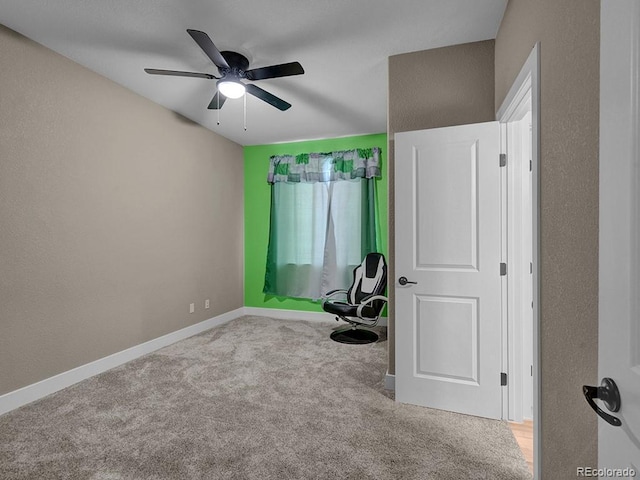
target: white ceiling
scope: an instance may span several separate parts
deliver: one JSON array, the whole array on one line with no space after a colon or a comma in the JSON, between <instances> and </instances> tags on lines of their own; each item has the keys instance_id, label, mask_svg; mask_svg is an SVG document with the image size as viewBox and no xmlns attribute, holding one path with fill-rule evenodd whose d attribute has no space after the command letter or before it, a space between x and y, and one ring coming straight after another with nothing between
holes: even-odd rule
<instances>
[{"instance_id":1,"label":"white ceiling","mask_svg":"<svg viewBox=\"0 0 640 480\"><path fill-rule=\"evenodd\" d=\"M387 96L387 58L391 55L495 38L507 0L135 0L0 0L0 23L150 99L242 145L249 145L386 132ZM305 75L257 81L257 85L294 105L289 110L282 112L254 97L247 95L247 131L243 131L243 100L228 100L220 112L220 125L216 125L218 112L206 108L215 92L215 80L147 75L143 67L219 74L217 69L187 33L188 28L207 32L219 50L233 50L246 55L252 68L297 61L305 68Z\"/></svg>"}]
</instances>

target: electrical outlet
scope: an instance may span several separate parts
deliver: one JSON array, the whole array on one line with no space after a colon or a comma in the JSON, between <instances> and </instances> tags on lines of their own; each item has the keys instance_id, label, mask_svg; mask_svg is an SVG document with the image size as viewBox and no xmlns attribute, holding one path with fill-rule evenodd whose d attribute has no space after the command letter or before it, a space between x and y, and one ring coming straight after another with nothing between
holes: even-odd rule
<instances>
[{"instance_id":1,"label":"electrical outlet","mask_svg":"<svg viewBox=\"0 0 640 480\"><path fill-rule=\"evenodd\" d=\"M205 301L205 309L209 309L210 307L210 301L211 300L207 299Z\"/></svg>"},{"instance_id":2,"label":"electrical outlet","mask_svg":"<svg viewBox=\"0 0 640 480\"><path fill-rule=\"evenodd\" d=\"M194 313L195 311L195 305L194 303L190 303L189 308L189 313Z\"/></svg>"}]
</instances>

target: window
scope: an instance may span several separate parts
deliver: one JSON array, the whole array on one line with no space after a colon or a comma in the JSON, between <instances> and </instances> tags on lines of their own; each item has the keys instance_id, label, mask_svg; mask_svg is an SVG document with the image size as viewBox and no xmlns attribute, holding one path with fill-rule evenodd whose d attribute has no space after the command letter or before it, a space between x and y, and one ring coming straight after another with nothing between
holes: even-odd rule
<instances>
[{"instance_id":1,"label":"window","mask_svg":"<svg viewBox=\"0 0 640 480\"><path fill-rule=\"evenodd\" d=\"M272 187L271 204L270 233L264 293L281 296L317 299L329 290L336 288L346 288L351 282L352 271L367 253L376 250L375 209L375 177L380 177L379 162L379 148L324 154L312 154L294 157L290 156L272 157L269 178Z\"/></svg>"}]
</instances>

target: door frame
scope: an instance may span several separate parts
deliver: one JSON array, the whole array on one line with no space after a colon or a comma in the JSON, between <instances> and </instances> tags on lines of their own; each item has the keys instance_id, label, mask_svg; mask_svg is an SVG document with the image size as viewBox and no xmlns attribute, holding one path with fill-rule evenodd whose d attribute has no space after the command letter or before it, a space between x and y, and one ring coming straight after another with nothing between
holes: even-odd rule
<instances>
[{"instance_id":1,"label":"door frame","mask_svg":"<svg viewBox=\"0 0 640 480\"><path fill-rule=\"evenodd\" d=\"M540 45L538 41L533 48L496 114L496 118L501 124L501 148L501 153L506 153L506 131L508 123L515 120L522 111L523 104L531 99L532 141L532 210L533 256L532 260L533 304L533 408L534 426L533 439L534 461L534 478L538 478L542 463L541 458L542 454L540 428L540 287L540 184L539 180L540 172ZM507 315L508 296L507 283L503 280L503 357L509 378L522 375L522 372L517 370L517 366L510 362L509 333L514 331L514 319ZM509 395L522 395L514 388L506 388L503 393L503 418L509 418ZM502 197L502 218L506 220L506 195L508 190L514 186L507 184L506 172L504 171ZM503 222L502 258L506 261L510 238L506 238L507 230Z\"/></svg>"}]
</instances>

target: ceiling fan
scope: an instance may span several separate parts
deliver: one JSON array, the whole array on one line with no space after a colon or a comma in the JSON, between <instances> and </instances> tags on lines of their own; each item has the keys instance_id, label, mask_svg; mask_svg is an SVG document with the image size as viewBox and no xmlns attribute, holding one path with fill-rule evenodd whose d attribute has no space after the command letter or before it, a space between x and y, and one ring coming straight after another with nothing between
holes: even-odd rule
<instances>
[{"instance_id":1,"label":"ceiling fan","mask_svg":"<svg viewBox=\"0 0 640 480\"><path fill-rule=\"evenodd\" d=\"M203 78L217 80L217 91L207 109L220 109L228 98L240 98L246 92L268 103L282 111L286 110L291 107L291 104L253 84L243 83L242 79L252 81L289 76L303 74L304 70L299 62L293 62L252 69L248 69L249 61L244 55L231 51L219 51L207 34L201 31L188 29L189 34L211 60L218 69L220 77L205 73L188 72L145 68L145 72L149 74Z\"/></svg>"}]
</instances>

